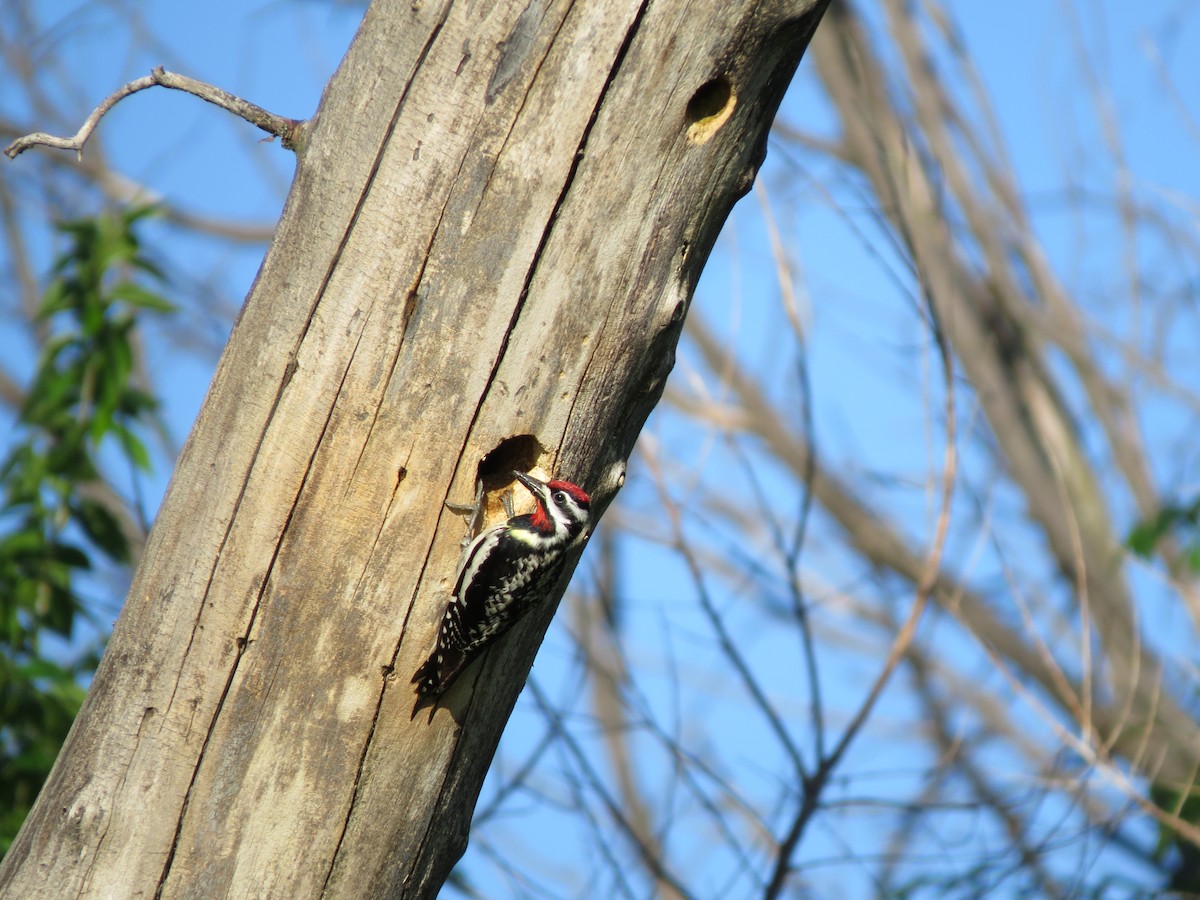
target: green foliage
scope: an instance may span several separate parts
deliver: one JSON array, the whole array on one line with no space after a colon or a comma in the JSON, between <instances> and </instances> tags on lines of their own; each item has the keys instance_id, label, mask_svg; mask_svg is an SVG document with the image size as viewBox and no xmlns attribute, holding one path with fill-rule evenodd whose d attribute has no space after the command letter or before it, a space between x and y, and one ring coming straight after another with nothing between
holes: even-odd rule
<instances>
[{"instance_id":1,"label":"green foliage","mask_svg":"<svg viewBox=\"0 0 1200 900\"><path fill-rule=\"evenodd\" d=\"M80 681L94 671L98 656L94 649L68 662L48 658L43 640L55 635L65 647L86 607L77 587L77 576L101 560L125 567L131 560L131 544L117 512L102 500L99 454L103 444L141 470L149 469L149 452L139 435L156 423L156 400L134 384L134 331L140 311L168 312L172 305L141 282L162 282L162 275L145 256L134 229L153 210L141 207L124 213L65 223L59 229L69 237L69 247L56 261L39 310L39 320L49 333L7 454L0 466L0 854L6 852L46 777L84 697Z\"/></svg>"},{"instance_id":2,"label":"green foliage","mask_svg":"<svg viewBox=\"0 0 1200 900\"><path fill-rule=\"evenodd\" d=\"M1200 496L1189 503L1174 503L1166 505L1155 515L1137 524L1127 538L1126 545L1137 556L1147 560L1154 554L1160 541L1173 534L1180 542L1187 567L1194 573L1200 573ZM1200 849L1166 825L1160 825L1155 855L1161 861L1170 863L1172 870L1167 889L1187 896L1200 895ZM1151 785L1150 798L1160 808L1190 824L1200 825L1200 785L1193 785L1185 792L1163 785Z\"/></svg>"},{"instance_id":3,"label":"green foliage","mask_svg":"<svg viewBox=\"0 0 1200 900\"><path fill-rule=\"evenodd\" d=\"M1161 860L1168 860L1173 854L1171 877L1165 889L1183 896L1200 896L1200 848L1165 824L1160 824L1156 856ZM1150 794L1151 800L1161 809L1192 825L1200 825L1200 784L1193 784L1185 793L1172 786L1151 785Z\"/></svg>"},{"instance_id":4,"label":"green foliage","mask_svg":"<svg viewBox=\"0 0 1200 900\"><path fill-rule=\"evenodd\" d=\"M1192 572L1200 573L1200 496L1191 502L1166 505L1154 516L1137 524L1128 537L1126 543L1132 552L1145 559L1152 556L1159 542L1170 533L1175 532L1183 542L1184 556Z\"/></svg>"}]
</instances>

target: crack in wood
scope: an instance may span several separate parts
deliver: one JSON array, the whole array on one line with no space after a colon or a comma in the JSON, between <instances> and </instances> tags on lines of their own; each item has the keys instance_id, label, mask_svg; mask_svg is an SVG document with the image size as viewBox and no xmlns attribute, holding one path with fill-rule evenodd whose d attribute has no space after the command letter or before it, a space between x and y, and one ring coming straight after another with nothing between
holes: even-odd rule
<instances>
[{"instance_id":1,"label":"crack in wood","mask_svg":"<svg viewBox=\"0 0 1200 900\"><path fill-rule=\"evenodd\" d=\"M193 792L226 701L240 667L241 662L252 643L251 635L274 571L299 504L312 475L314 463L328 433L337 404L362 339L362 329L351 352L338 387L330 403L329 410L305 467L305 473L293 499L287 516L276 540L273 552L254 601L244 633L235 638L236 654L217 703L214 708L183 799L170 849L155 889L155 900L160 900L177 853ZM239 497L239 503L253 474L262 445L261 435L254 461L250 466ZM274 408L261 434L266 434L274 418ZM226 529L226 541L231 532ZM213 583L210 575L209 586Z\"/></svg>"},{"instance_id":2,"label":"crack in wood","mask_svg":"<svg viewBox=\"0 0 1200 900\"><path fill-rule=\"evenodd\" d=\"M495 362L482 390L467 431L470 435L474 430L484 403L493 386L530 289L559 213L573 184L601 109L645 17L650 0L643 0L632 19L604 82L597 96L593 110L584 129L561 191L556 199L531 261L511 319L506 329ZM435 810L445 805L448 795L454 788L450 775L462 732L460 727L458 734L448 744L450 751L436 799L428 808ZM426 848L430 840L433 821L431 817L413 855L411 864L403 879L403 884L409 889L418 877L417 865L426 858ZM468 694L462 720L468 721L475 696L473 689ZM560 454L566 439L565 433L558 448ZM481 664L489 664L486 658Z\"/></svg>"}]
</instances>

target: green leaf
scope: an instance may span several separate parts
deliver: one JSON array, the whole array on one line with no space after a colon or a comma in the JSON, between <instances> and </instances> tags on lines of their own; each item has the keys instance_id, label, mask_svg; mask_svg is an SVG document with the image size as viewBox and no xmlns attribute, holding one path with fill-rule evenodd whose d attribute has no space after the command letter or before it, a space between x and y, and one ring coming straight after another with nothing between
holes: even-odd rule
<instances>
[{"instance_id":1,"label":"green leaf","mask_svg":"<svg viewBox=\"0 0 1200 900\"><path fill-rule=\"evenodd\" d=\"M58 542L51 545L49 557L54 560L70 567L87 570L91 568L91 561L87 554L80 548L70 544Z\"/></svg>"},{"instance_id":2,"label":"green leaf","mask_svg":"<svg viewBox=\"0 0 1200 900\"><path fill-rule=\"evenodd\" d=\"M144 443L131 431L120 422L114 422L112 432L117 438L129 460L141 471L150 471L152 466L149 454Z\"/></svg>"},{"instance_id":3,"label":"green leaf","mask_svg":"<svg viewBox=\"0 0 1200 900\"><path fill-rule=\"evenodd\" d=\"M23 662L16 667L16 672L25 678L31 680L41 680L72 684L75 678L74 674L54 661L40 657L36 657Z\"/></svg>"},{"instance_id":4,"label":"green leaf","mask_svg":"<svg viewBox=\"0 0 1200 900\"><path fill-rule=\"evenodd\" d=\"M22 528L12 532L0 539L0 557L9 558L23 558L35 553L45 547L46 541L41 531L29 528Z\"/></svg>"},{"instance_id":5,"label":"green leaf","mask_svg":"<svg viewBox=\"0 0 1200 900\"><path fill-rule=\"evenodd\" d=\"M1159 542L1170 533L1178 531L1185 544L1185 562L1192 572L1200 572L1200 547L1197 540L1200 536L1200 496L1187 503L1173 503L1165 505L1154 515L1137 524L1128 535L1125 545L1136 555L1147 559L1152 556Z\"/></svg>"},{"instance_id":6,"label":"green leaf","mask_svg":"<svg viewBox=\"0 0 1200 900\"><path fill-rule=\"evenodd\" d=\"M1170 532L1180 518L1181 510L1175 506L1165 506L1154 516L1140 523L1133 528L1126 540L1127 547L1140 557L1149 558L1153 553L1159 541Z\"/></svg>"},{"instance_id":7,"label":"green leaf","mask_svg":"<svg viewBox=\"0 0 1200 900\"><path fill-rule=\"evenodd\" d=\"M114 299L123 301L135 307L165 313L175 312L175 307L171 302L160 295L129 281L123 281L112 287L108 295Z\"/></svg>"},{"instance_id":8,"label":"green leaf","mask_svg":"<svg viewBox=\"0 0 1200 900\"><path fill-rule=\"evenodd\" d=\"M124 212L122 216L127 228L131 229L131 226L144 219L161 216L163 212L161 204L155 203L145 203L128 207Z\"/></svg>"},{"instance_id":9,"label":"green leaf","mask_svg":"<svg viewBox=\"0 0 1200 900\"><path fill-rule=\"evenodd\" d=\"M56 313L67 310L71 307L71 300L66 284L63 280L55 279L48 287L44 293L38 311L38 319L44 321Z\"/></svg>"},{"instance_id":10,"label":"green leaf","mask_svg":"<svg viewBox=\"0 0 1200 900\"><path fill-rule=\"evenodd\" d=\"M97 479L97 474L92 457L84 440L84 435L77 425L68 432L63 434L58 442L45 455L51 472L60 477L73 482L88 482Z\"/></svg>"},{"instance_id":11,"label":"green leaf","mask_svg":"<svg viewBox=\"0 0 1200 900\"><path fill-rule=\"evenodd\" d=\"M136 226L157 210L146 205L101 217L63 222L57 228L66 245L56 258L37 313L51 334L40 357L7 454L0 464L0 854L6 849L32 803L84 697L77 678L95 670L99 654L92 652L69 664L51 661L39 649L40 639L49 632L70 637L75 621L85 608L77 589L77 575L103 558L125 565L131 553L118 516L84 490L100 481L98 449L110 435L138 469L150 469L150 456L140 436L143 429L159 427L156 399L134 383L134 333L142 316L173 311L170 301L149 287L166 279L145 253Z\"/></svg>"},{"instance_id":12,"label":"green leaf","mask_svg":"<svg viewBox=\"0 0 1200 900\"><path fill-rule=\"evenodd\" d=\"M78 382L69 371L49 370L42 371L27 395L21 417L29 424L49 424L62 414L71 415L78 400Z\"/></svg>"},{"instance_id":13,"label":"green leaf","mask_svg":"<svg viewBox=\"0 0 1200 900\"><path fill-rule=\"evenodd\" d=\"M1131 531L1126 540L1127 547L1136 555L1144 559L1151 557L1162 532L1152 523L1140 523Z\"/></svg>"},{"instance_id":14,"label":"green leaf","mask_svg":"<svg viewBox=\"0 0 1200 900\"><path fill-rule=\"evenodd\" d=\"M103 504L87 498L80 498L72 504L72 514L89 539L115 561L126 564L130 561L130 547L117 517Z\"/></svg>"},{"instance_id":15,"label":"green leaf","mask_svg":"<svg viewBox=\"0 0 1200 900\"><path fill-rule=\"evenodd\" d=\"M140 256L131 261L131 265L137 269L151 276L159 282L166 283L169 281L165 272L154 263L148 259Z\"/></svg>"}]
</instances>

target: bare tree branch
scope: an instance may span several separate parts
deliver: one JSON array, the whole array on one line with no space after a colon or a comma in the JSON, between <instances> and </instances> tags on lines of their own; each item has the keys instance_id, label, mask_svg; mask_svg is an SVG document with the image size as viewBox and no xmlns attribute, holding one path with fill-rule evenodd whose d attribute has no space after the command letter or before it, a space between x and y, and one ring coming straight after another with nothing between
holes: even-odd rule
<instances>
[{"instance_id":1,"label":"bare tree branch","mask_svg":"<svg viewBox=\"0 0 1200 900\"><path fill-rule=\"evenodd\" d=\"M189 77L166 71L161 65L153 69L150 75L129 82L111 94L94 109L77 132L69 137L58 137L41 132L33 133L17 139L4 150L5 155L12 159L34 146L73 150L81 162L83 147L105 114L124 98L134 93L157 85L189 93L239 116L272 136L279 137L283 148L294 151L303 121L279 116L212 85Z\"/></svg>"}]
</instances>

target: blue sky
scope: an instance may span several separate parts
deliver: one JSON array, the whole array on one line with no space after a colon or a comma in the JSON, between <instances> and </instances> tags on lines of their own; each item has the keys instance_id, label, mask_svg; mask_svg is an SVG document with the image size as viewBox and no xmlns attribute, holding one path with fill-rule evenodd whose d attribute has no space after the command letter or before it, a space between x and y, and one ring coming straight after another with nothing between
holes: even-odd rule
<instances>
[{"instance_id":1,"label":"blue sky","mask_svg":"<svg viewBox=\"0 0 1200 900\"><path fill-rule=\"evenodd\" d=\"M357 27L359 10L342 4L290 3L143 4L136 7L159 48L132 48L124 20L115 21L110 6L51 2L38 8L51 34L68 34L69 56L88 95L73 98L81 108L157 63L226 88L277 113L302 118L310 114ZM1094 235L1080 235L1054 213L1065 172L1083 189L1108 185L1112 174L1093 145L1103 143L1089 98L1081 95L1075 63L1079 51L1065 38L1064 5L1029 2L1004 5L956 4L967 49L989 88L1026 192L1045 201L1035 212L1046 244L1069 256ZM879 438L912 422L908 410L887 400L888 381L859 375L854 342L884 358L891 347L903 367L913 344L911 304L876 302L895 291L890 276L877 265L863 265L863 251L814 188L803 183L776 151L763 171L777 217L817 301L816 322L843 339L813 342L815 378L838 384L839 390L816 392L833 446L842 438L838 407L894 409L894 418L856 416L856 429L871 421L882 431L844 437L859 453L884 444ZM191 212L269 228L282 205L292 171L291 156L248 125L183 94L155 89L126 100L107 116L97 135L122 172ZM1188 148L1196 143L1164 94L1148 55L1153 44L1179 87L1195 84L1195 56L1184 51L1197 26L1179 4L1150 4L1148 9L1113 2L1096 5L1105 22L1109 52L1091 63L1114 91L1113 114L1120 118L1132 170L1155 173L1160 189L1195 197L1200 177ZM772 269L753 195L738 205L698 291L699 309L720 315L736 310L738 335L756 345L778 325L754 300ZM232 297L244 296L262 255L261 247L183 241L176 231L170 252ZM186 434L207 388L208 371L202 368L169 376L169 421L178 440ZM805 64L783 109L783 118L817 131L828 120ZM205 342L218 344L228 309L213 322L189 323ZM1102 292L1112 272L1082 273ZM179 356L159 362L174 369Z\"/></svg>"}]
</instances>

